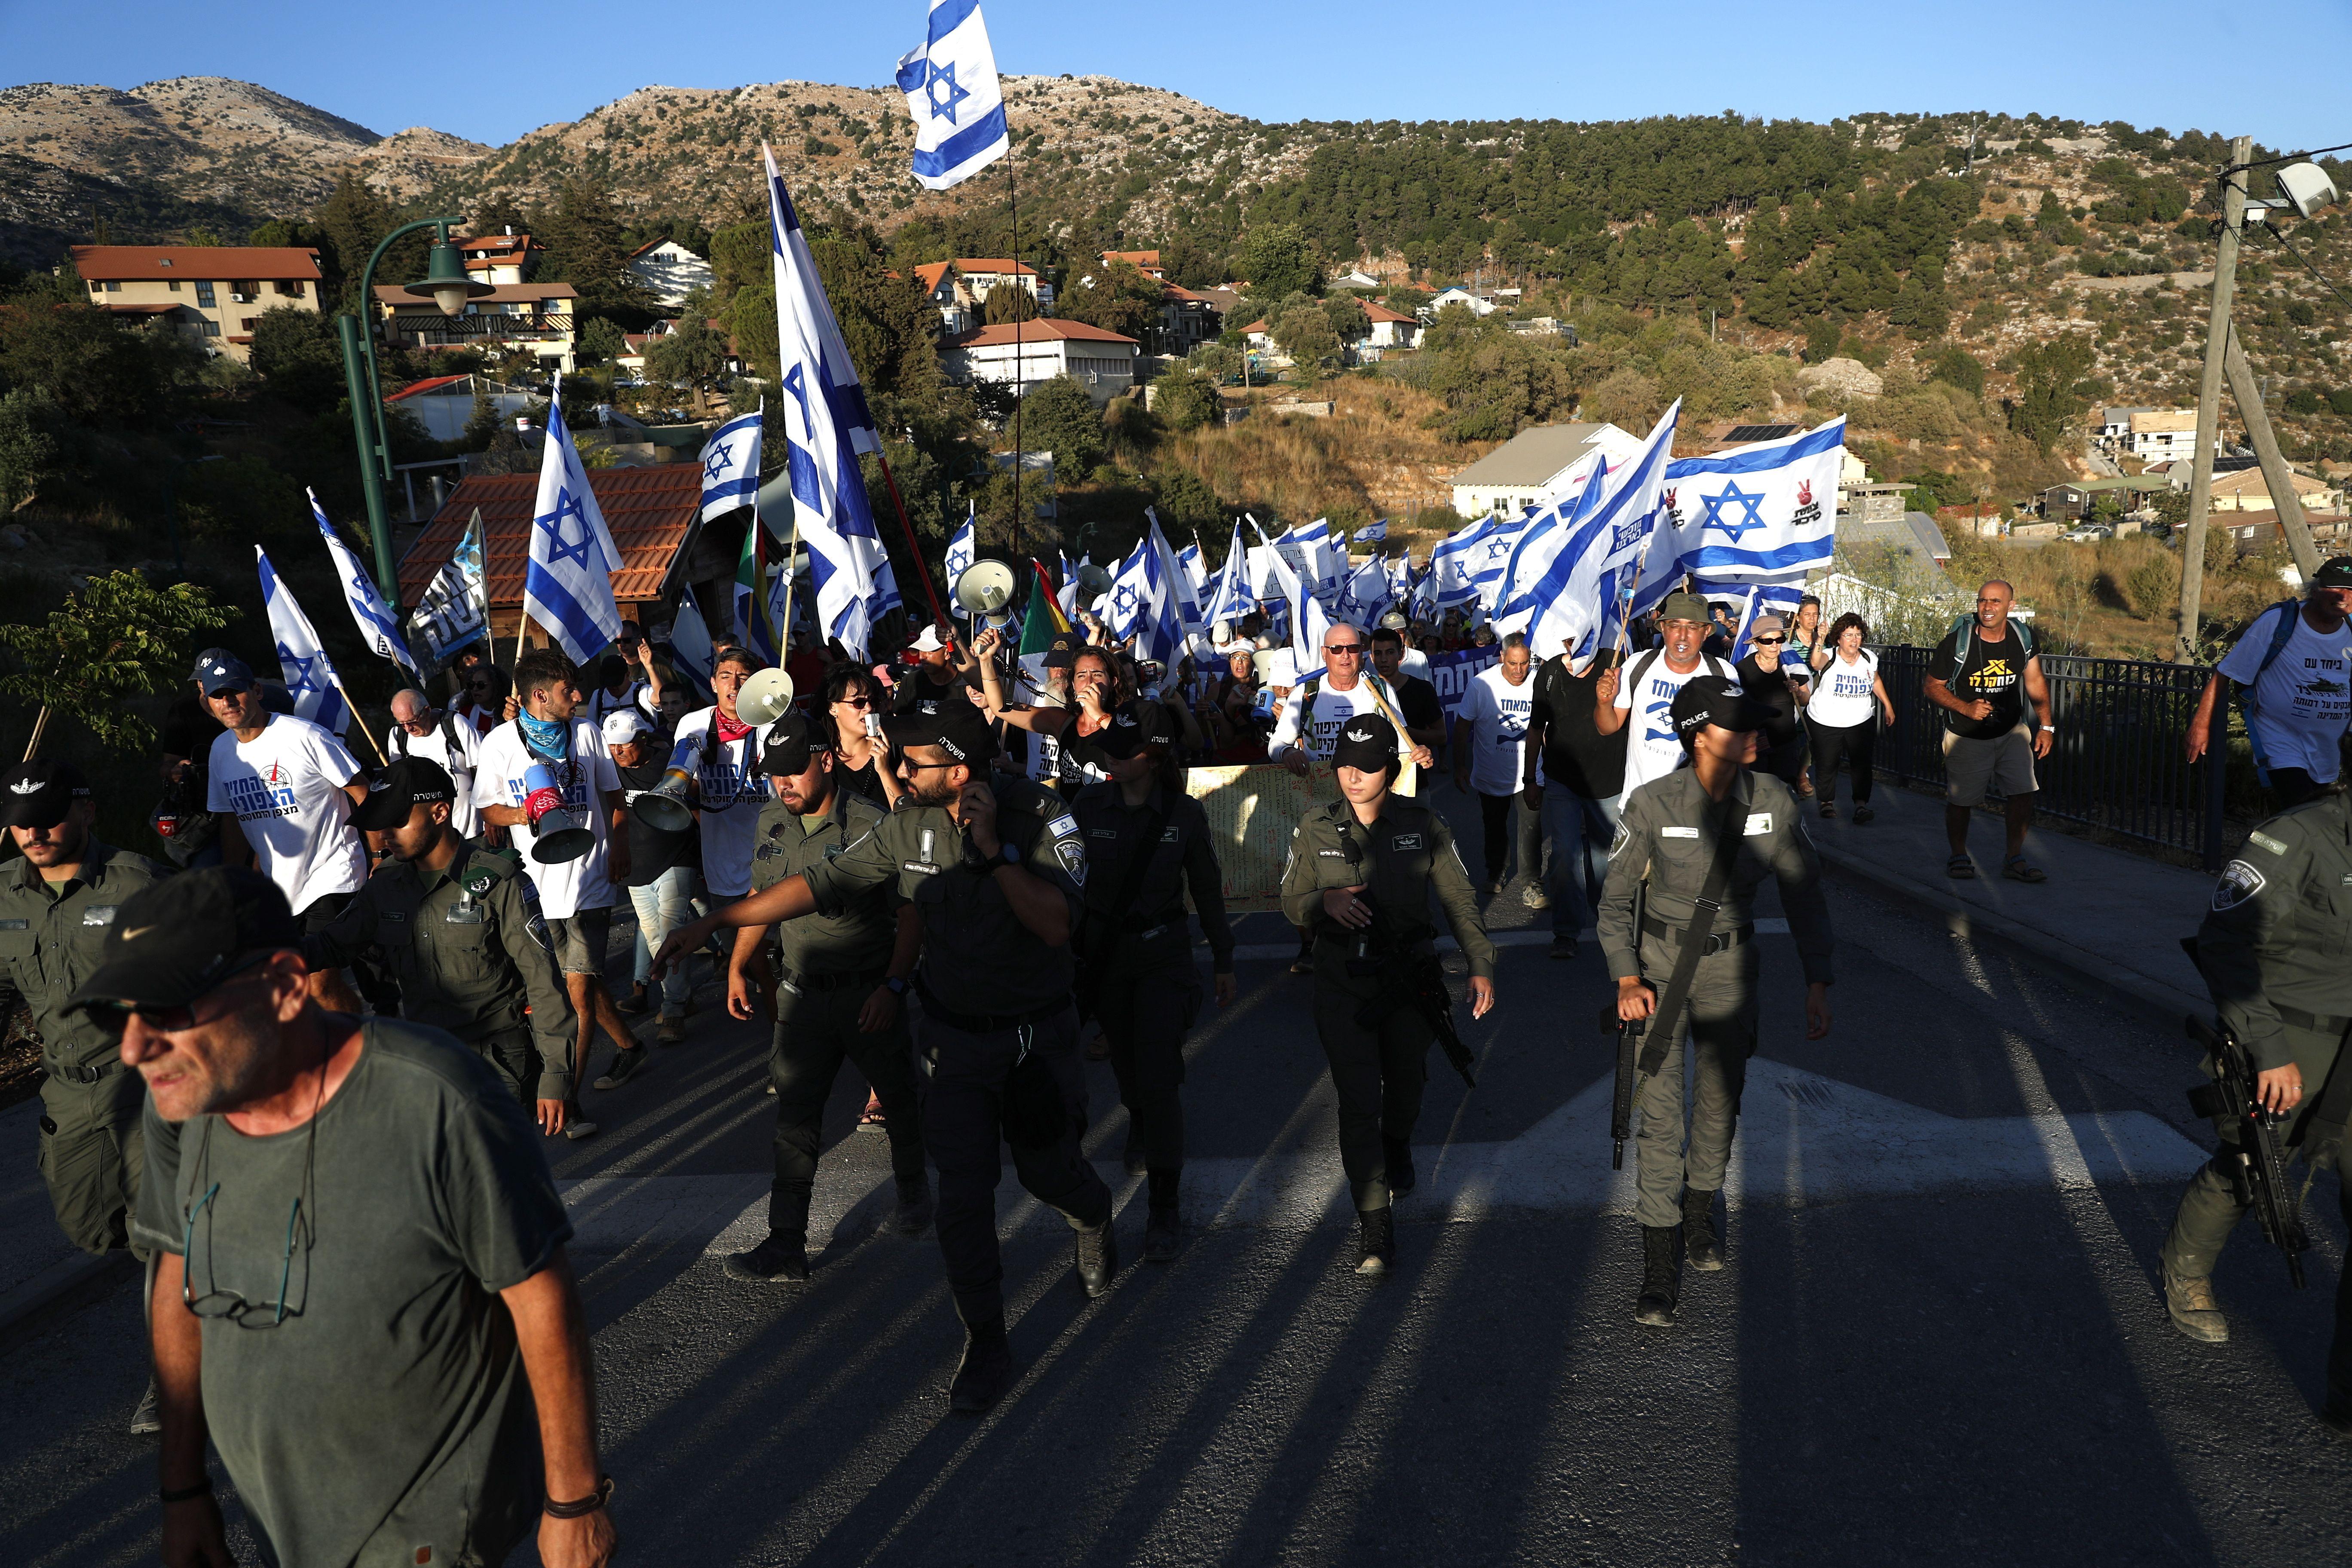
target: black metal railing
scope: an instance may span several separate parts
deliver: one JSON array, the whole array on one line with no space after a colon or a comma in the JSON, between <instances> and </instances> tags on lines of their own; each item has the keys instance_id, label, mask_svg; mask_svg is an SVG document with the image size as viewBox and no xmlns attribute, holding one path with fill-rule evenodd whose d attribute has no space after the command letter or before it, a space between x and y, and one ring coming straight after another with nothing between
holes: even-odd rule
<instances>
[{"instance_id":1,"label":"black metal railing","mask_svg":"<svg viewBox=\"0 0 2352 1568\"><path fill-rule=\"evenodd\" d=\"M2258 806L2260 795L2244 747L2231 744L2226 705L2216 710L2211 731L2217 740L2203 760L2192 764L2185 758L2184 737L2210 671L2208 667L2047 654L2039 660L2051 693L2055 736L2051 756L2037 765L2037 812L2105 830L2128 839L2197 855L2213 870L2227 858L2232 807ZM1944 711L1924 695L1934 650L1900 645L1877 649L1882 675L1899 718L1893 733L1880 739L1876 772L1897 780L1939 787L1944 784Z\"/></svg>"}]
</instances>

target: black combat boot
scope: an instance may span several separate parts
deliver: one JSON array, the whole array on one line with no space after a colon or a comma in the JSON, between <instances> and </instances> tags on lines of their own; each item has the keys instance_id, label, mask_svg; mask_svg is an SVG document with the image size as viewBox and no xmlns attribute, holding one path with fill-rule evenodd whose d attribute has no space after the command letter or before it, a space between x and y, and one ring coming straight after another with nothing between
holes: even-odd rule
<instances>
[{"instance_id":1,"label":"black combat boot","mask_svg":"<svg viewBox=\"0 0 2352 1568\"><path fill-rule=\"evenodd\" d=\"M1013 1383L1015 1372L1002 1317L982 1323L969 1325L967 1346L949 1390L951 1413L976 1416L992 1407Z\"/></svg>"},{"instance_id":2,"label":"black combat boot","mask_svg":"<svg viewBox=\"0 0 2352 1568\"><path fill-rule=\"evenodd\" d=\"M931 1223L934 1214L934 1205L926 1173L919 1173L915 1176L897 1182L897 1200L892 1224L897 1235L909 1238L919 1237Z\"/></svg>"},{"instance_id":3,"label":"black combat boot","mask_svg":"<svg viewBox=\"0 0 2352 1568\"><path fill-rule=\"evenodd\" d=\"M1685 1250L1689 1268L1705 1272L1719 1271L1725 1267L1725 1258L1713 1219L1713 1205L1717 1193L1686 1187L1683 1201Z\"/></svg>"},{"instance_id":4,"label":"black combat boot","mask_svg":"<svg viewBox=\"0 0 2352 1568\"><path fill-rule=\"evenodd\" d=\"M1417 1175L1410 1140L1395 1140L1383 1138L1383 1144L1386 1184L1392 1197L1401 1197L1412 1192L1417 1184Z\"/></svg>"},{"instance_id":5,"label":"black combat boot","mask_svg":"<svg viewBox=\"0 0 2352 1568\"><path fill-rule=\"evenodd\" d=\"M1360 1259L1355 1271L1360 1276L1375 1278L1384 1277L1393 1269L1396 1257L1391 1211L1386 1207L1360 1211Z\"/></svg>"},{"instance_id":6,"label":"black combat boot","mask_svg":"<svg viewBox=\"0 0 2352 1568\"><path fill-rule=\"evenodd\" d=\"M1678 1274L1675 1254L1678 1226L1643 1226L1644 1273L1636 1305L1635 1321L1647 1326L1674 1326L1678 1299Z\"/></svg>"},{"instance_id":7,"label":"black combat boot","mask_svg":"<svg viewBox=\"0 0 2352 1568\"><path fill-rule=\"evenodd\" d=\"M1076 1230L1075 1272L1087 1299L1099 1299L1108 1292L1118 1266L1115 1227L1108 1217L1101 1226Z\"/></svg>"},{"instance_id":8,"label":"black combat boot","mask_svg":"<svg viewBox=\"0 0 2352 1568\"><path fill-rule=\"evenodd\" d=\"M774 1284L797 1284L806 1282L810 1276L803 1233L772 1232L751 1250L729 1256L722 1266L730 1278L751 1282Z\"/></svg>"}]
</instances>

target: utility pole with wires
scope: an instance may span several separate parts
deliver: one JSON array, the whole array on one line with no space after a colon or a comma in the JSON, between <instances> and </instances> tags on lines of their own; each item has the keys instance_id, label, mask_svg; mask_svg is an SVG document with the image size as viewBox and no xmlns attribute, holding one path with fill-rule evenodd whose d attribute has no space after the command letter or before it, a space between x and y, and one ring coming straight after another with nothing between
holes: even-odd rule
<instances>
[{"instance_id":1,"label":"utility pole with wires","mask_svg":"<svg viewBox=\"0 0 2352 1568\"><path fill-rule=\"evenodd\" d=\"M2294 486L2294 473L2279 449L2254 373L2234 334L2231 320L2244 216L2250 208L2266 215L2273 209L2290 208L2306 217L2339 199L2332 182L2304 153L2254 163L2251 137L2238 137L2231 142L2230 165L2221 172L2221 216L2196 430L2189 502L2182 540L2182 574L2174 661L2191 664L2196 658L2212 479L2220 432L2221 395L2225 378L2244 424L2301 577L2308 581L2320 563ZM2245 177L2257 168L2275 167L2282 197L2270 200L2250 197Z\"/></svg>"}]
</instances>

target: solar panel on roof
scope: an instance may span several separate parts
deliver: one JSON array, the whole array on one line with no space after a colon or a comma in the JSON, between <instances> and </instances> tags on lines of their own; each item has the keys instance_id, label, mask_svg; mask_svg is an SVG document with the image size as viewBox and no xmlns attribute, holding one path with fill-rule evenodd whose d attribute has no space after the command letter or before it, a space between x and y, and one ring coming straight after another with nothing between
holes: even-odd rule
<instances>
[{"instance_id":1,"label":"solar panel on roof","mask_svg":"<svg viewBox=\"0 0 2352 1568\"><path fill-rule=\"evenodd\" d=\"M1794 424L1759 424L1739 426L1731 429L1723 439L1727 443L1741 444L1781 438L1795 433L1800 427Z\"/></svg>"}]
</instances>

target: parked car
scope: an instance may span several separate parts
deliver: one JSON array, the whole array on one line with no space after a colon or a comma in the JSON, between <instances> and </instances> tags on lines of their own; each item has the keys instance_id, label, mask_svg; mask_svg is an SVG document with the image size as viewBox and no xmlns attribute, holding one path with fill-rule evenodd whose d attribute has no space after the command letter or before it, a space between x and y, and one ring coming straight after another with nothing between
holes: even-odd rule
<instances>
[{"instance_id":1,"label":"parked car","mask_svg":"<svg viewBox=\"0 0 2352 1568\"><path fill-rule=\"evenodd\" d=\"M2113 538L2113 530L2105 525L2085 524L2065 531L2060 535L2061 540L2071 542L2089 542Z\"/></svg>"}]
</instances>

